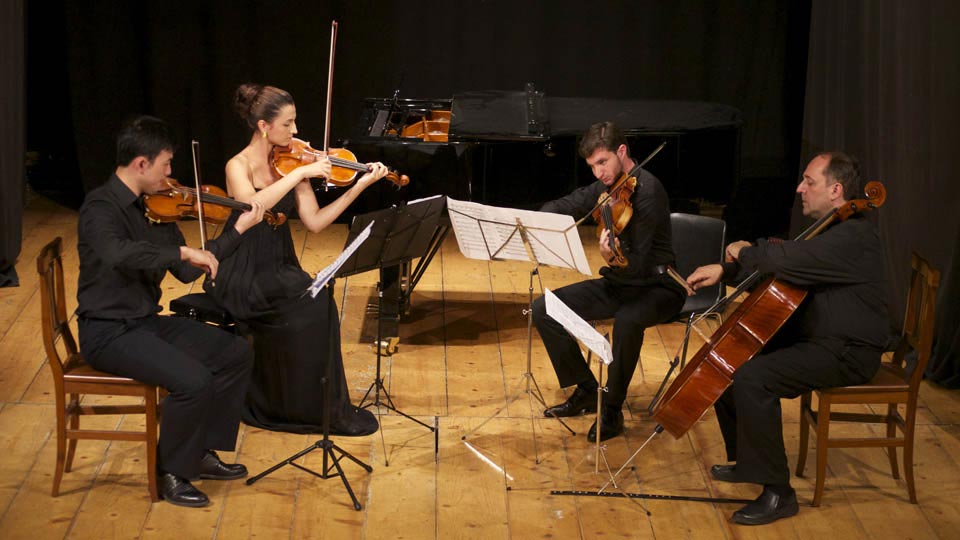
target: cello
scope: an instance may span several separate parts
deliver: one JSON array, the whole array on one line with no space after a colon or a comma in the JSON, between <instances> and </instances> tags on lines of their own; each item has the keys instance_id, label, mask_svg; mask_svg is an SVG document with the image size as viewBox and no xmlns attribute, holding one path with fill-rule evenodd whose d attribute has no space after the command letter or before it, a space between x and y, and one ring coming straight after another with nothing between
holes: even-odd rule
<instances>
[{"instance_id":1,"label":"cello","mask_svg":"<svg viewBox=\"0 0 960 540\"><path fill-rule=\"evenodd\" d=\"M681 438L720 397L731 384L734 372L761 351L800 305L808 293L804 288L770 276L748 296L731 316L710 337L681 371L658 403L651 416L657 423L653 432L598 491L602 493L633 460L655 436L666 430L677 439ZM886 198L885 188L879 181L867 182L864 192L868 199L851 200L822 217L797 237L797 241L810 240L836 221L844 221L855 214L882 206ZM693 324L721 310L726 305L760 280L761 274L755 271L730 294L718 301L695 320Z\"/></svg>"},{"instance_id":2,"label":"cello","mask_svg":"<svg viewBox=\"0 0 960 540\"><path fill-rule=\"evenodd\" d=\"M806 289L771 276L748 296L729 319L723 323L677 376L651 415L657 421L656 434L665 429L676 438L681 438L731 384L734 371L760 352L798 307L807 295ZM867 184L865 189L866 199L851 200L827 214L800 235L796 240L810 240L835 221L844 221L855 214L882 206L887 195L882 184L874 181ZM734 298L758 281L759 271L748 277L731 295L717 303L724 304Z\"/></svg>"}]
</instances>

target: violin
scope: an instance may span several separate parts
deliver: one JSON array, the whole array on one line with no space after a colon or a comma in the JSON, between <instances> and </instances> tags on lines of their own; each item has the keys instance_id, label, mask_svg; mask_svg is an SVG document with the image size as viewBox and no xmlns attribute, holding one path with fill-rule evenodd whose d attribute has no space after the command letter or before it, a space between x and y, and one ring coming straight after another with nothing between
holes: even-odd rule
<instances>
[{"instance_id":1,"label":"violin","mask_svg":"<svg viewBox=\"0 0 960 540\"><path fill-rule=\"evenodd\" d=\"M633 209L630 201L636 188L637 180L634 176L623 173L610 189L602 193L592 214L598 225L596 237L600 238L604 229L610 231L608 238L608 246L614 257L611 265L621 267L627 266L627 261L616 243L616 236L623 232L633 215Z\"/></svg>"},{"instance_id":2,"label":"violin","mask_svg":"<svg viewBox=\"0 0 960 540\"><path fill-rule=\"evenodd\" d=\"M290 144L282 147L276 146L271 151L270 162L274 168L274 172L281 177L288 174L298 167L312 163L324 157L324 153L313 148L306 142L297 138L293 138ZM357 178L358 174L369 172L372 168L365 164L358 163L356 156L349 150L344 148L331 148L326 154L332 165L330 177L326 179L328 183L341 187L350 186ZM399 174L394 170L390 170L385 178L399 187L407 186L410 180L408 176Z\"/></svg>"},{"instance_id":3,"label":"violin","mask_svg":"<svg viewBox=\"0 0 960 540\"><path fill-rule=\"evenodd\" d=\"M152 223L170 223L187 217L200 218L201 211L205 220L215 224L221 224L227 221L232 210L246 211L252 209L251 205L231 199L219 186L201 185L201 194L202 208L197 203L197 189L179 184L174 178L167 178L166 183L169 188L155 194L144 194L145 207L145 215ZM282 213L264 211L264 220L272 226L277 227L286 222L286 216Z\"/></svg>"}]
</instances>

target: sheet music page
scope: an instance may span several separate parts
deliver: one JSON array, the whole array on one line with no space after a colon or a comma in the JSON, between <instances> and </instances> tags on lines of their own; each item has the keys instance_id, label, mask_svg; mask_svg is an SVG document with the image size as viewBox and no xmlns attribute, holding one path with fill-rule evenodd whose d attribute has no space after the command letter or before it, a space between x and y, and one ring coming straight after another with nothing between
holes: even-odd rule
<instances>
[{"instance_id":1,"label":"sheet music page","mask_svg":"<svg viewBox=\"0 0 960 540\"><path fill-rule=\"evenodd\" d=\"M569 333L597 355L608 367L613 360L611 344L589 324L580 317L567 306L547 288L544 294L547 314L562 325Z\"/></svg>"},{"instance_id":2,"label":"sheet music page","mask_svg":"<svg viewBox=\"0 0 960 540\"><path fill-rule=\"evenodd\" d=\"M537 260L543 264L576 270L583 274L588 276L592 275L580 237L573 218L568 215L540 212L517 210L526 229L529 242Z\"/></svg>"},{"instance_id":3,"label":"sheet music page","mask_svg":"<svg viewBox=\"0 0 960 540\"><path fill-rule=\"evenodd\" d=\"M371 230L375 221L371 221L333 262L325 268L318 272L316 277L310 286L307 288L306 293L315 298L319 292L329 281L336 273L344 263L359 247L371 234Z\"/></svg>"},{"instance_id":4,"label":"sheet music page","mask_svg":"<svg viewBox=\"0 0 960 540\"><path fill-rule=\"evenodd\" d=\"M530 259L516 225L516 220L512 215L516 210L493 207L471 202L460 201L447 197L448 212L458 243L459 249L466 258L490 260L496 252L496 259L506 259L526 261Z\"/></svg>"},{"instance_id":5,"label":"sheet music page","mask_svg":"<svg viewBox=\"0 0 960 540\"><path fill-rule=\"evenodd\" d=\"M481 260L504 259L527 261L531 259L523 243L523 237L518 229L518 223L523 225L532 253L537 262L546 265L576 270L588 276L592 275L573 217L567 215L482 205L477 203L459 201L447 197L448 211L461 252L467 257Z\"/></svg>"}]
</instances>

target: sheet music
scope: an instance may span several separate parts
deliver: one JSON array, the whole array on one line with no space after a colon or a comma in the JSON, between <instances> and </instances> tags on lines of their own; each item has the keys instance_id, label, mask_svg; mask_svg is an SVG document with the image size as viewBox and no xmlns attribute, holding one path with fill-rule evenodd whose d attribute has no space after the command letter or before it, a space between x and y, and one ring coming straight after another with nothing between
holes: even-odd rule
<instances>
[{"instance_id":1,"label":"sheet music","mask_svg":"<svg viewBox=\"0 0 960 540\"><path fill-rule=\"evenodd\" d=\"M569 333L597 355L607 366L613 362L611 344L589 324L580 317L560 300L552 291L546 289L544 294L547 314L563 326Z\"/></svg>"},{"instance_id":2,"label":"sheet music","mask_svg":"<svg viewBox=\"0 0 960 540\"><path fill-rule=\"evenodd\" d=\"M515 224L506 224L516 222L497 210L508 210L470 202L459 201L447 197L448 212L460 250L467 258L486 260L492 259L495 251L499 250L496 254L496 259L505 259L527 261L529 257L523 243L522 238L516 230Z\"/></svg>"},{"instance_id":3,"label":"sheet music","mask_svg":"<svg viewBox=\"0 0 960 540\"><path fill-rule=\"evenodd\" d=\"M592 275L572 216L516 209L495 207L452 199L447 197L448 212L460 249L465 257L482 260L501 259L526 261L531 260L517 224L523 225L535 260L546 265L575 269L586 275Z\"/></svg>"},{"instance_id":4,"label":"sheet music","mask_svg":"<svg viewBox=\"0 0 960 540\"><path fill-rule=\"evenodd\" d=\"M329 281L336 273L343 264L359 247L370 235L373 225L376 221L371 221L333 262L325 268L318 272L316 277L306 291L311 297L315 298L319 292Z\"/></svg>"}]
</instances>

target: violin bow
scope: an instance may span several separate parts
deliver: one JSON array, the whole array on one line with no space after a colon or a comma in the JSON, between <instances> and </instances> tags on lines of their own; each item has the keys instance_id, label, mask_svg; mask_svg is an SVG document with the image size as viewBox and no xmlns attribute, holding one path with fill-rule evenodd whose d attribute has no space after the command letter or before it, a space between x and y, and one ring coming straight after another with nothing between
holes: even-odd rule
<instances>
[{"instance_id":1,"label":"violin bow","mask_svg":"<svg viewBox=\"0 0 960 540\"><path fill-rule=\"evenodd\" d=\"M197 211L200 228L201 249L206 250L206 233L204 213L201 197L201 188L199 168L198 164L199 160L199 142L196 140L192 140L191 145L196 194L195 197L198 207Z\"/></svg>"},{"instance_id":2,"label":"violin bow","mask_svg":"<svg viewBox=\"0 0 960 540\"><path fill-rule=\"evenodd\" d=\"M338 23L334 20L331 24L330 53L329 61L326 103L325 122L323 151L327 156L329 153L330 133L332 106L332 100L335 52Z\"/></svg>"}]
</instances>

